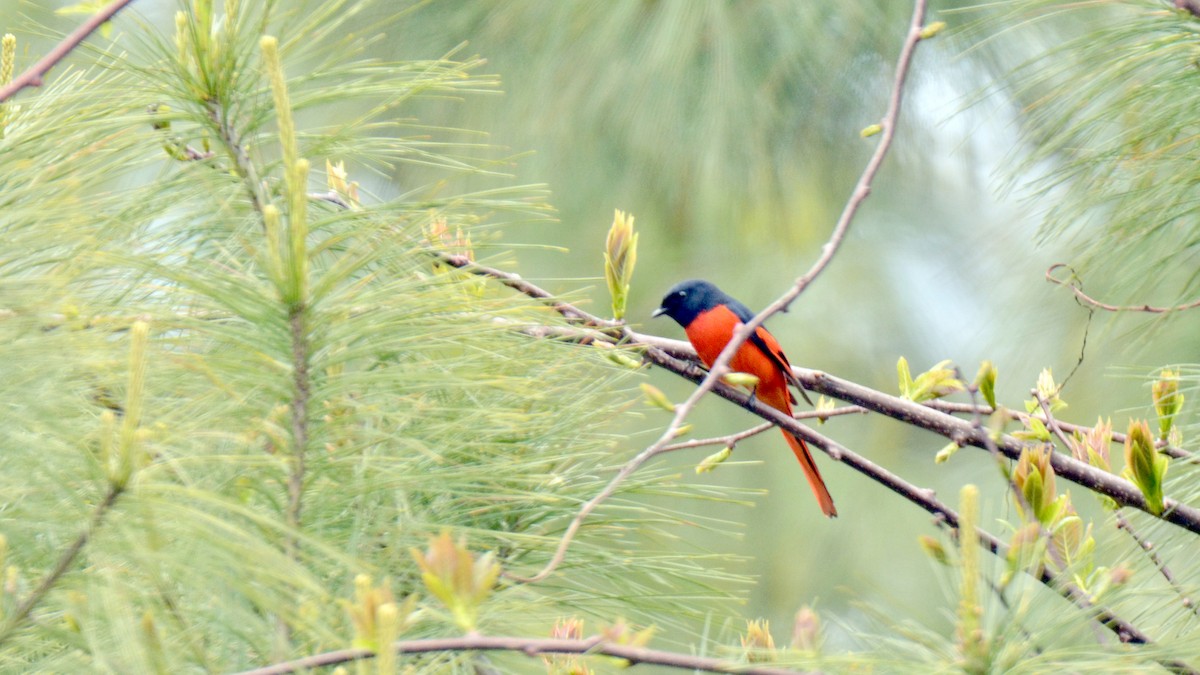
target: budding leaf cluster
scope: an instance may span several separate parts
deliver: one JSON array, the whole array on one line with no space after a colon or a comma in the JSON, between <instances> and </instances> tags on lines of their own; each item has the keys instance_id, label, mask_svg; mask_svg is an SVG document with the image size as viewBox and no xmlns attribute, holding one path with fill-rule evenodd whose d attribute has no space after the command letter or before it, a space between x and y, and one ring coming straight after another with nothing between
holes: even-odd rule
<instances>
[{"instance_id":1,"label":"budding leaf cluster","mask_svg":"<svg viewBox=\"0 0 1200 675\"><path fill-rule=\"evenodd\" d=\"M1147 421L1131 421L1127 432L1124 450L1126 465L1123 475L1137 486L1145 498L1148 510L1158 516L1164 509L1163 483L1169 464L1169 458L1157 450Z\"/></svg>"},{"instance_id":2,"label":"budding leaf cluster","mask_svg":"<svg viewBox=\"0 0 1200 675\"><path fill-rule=\"evenodd\" d=\"M480 556L473 555L462 539L456 544L446 531L431 541L425 553L415 549L410 551L422 572L422 579L427 590L450 610L456 624L465 631L470 632L476 630L480 606L491 594L502 569L491 552Z\"/></svg>"},{"instance_id":3,"label":"budding leaf cluster","mask_svg":"<svg viewBox=\"0 0 1200 675\"><path fill-rule=\"evenodd\" d=\"M695 471L697 474L701 474L713 471L720 464L727 460L732 454L733 448L728 445L716 453L710 455L704 459L696 466Z\"/></svg>"},{"instance_id":4,"label":"budding leaf cluster","mask_svg":"<svg viewBox=\"0 0 1200 675\"><path fill-rule=\"evenodd\" d=\"M633 232L634 220L632 215L627 216L624 212L617 210L606 240L605 259L605 276L612 301L613 317L618 320L623 319L626 311L629 290L637 256L637 234Z\"/></svg>"},{"instance_id":5,"label":"budding leaf cluster","mask_svg":"<svg viewBox=\"0 0 1200 675\"><path fill-rule=\"evenodd\" d=\"M1040 373L1035 388L1036 398L1025 401L1026 412L1031 414L1042 409L1039 401L1044 401L1051 412L1056 412L1067 407L1067 403L1059 395L1059 386L1054 382L1051 368L1044 368Z\"/></svg>"},{"instance_id":6,"label":"budding leaf cluster","mask_svg":"<svg viewBox=\"0 0 1200 675\"><path fill-rule=\"evenodd\" d=\"M1184 401L1184 394L1179 390L1180 380L1179 370L1163 369L1160 374L1159 379L1152 384L1152 397L1155 410L1159 421L1160 439L1167 440L1175 426L1175 421L1182 408Z\"/></svg>"},{"instance_id":7,"label":"budding leaf cluster","mask_svg":"<svg viewBox=\"0 0 1200 675\"><path fill-rule=\"evenodd\" d=\"M980 393L991 408L995 409L997 406L995 395L995 385L997 377L997 370L994 364L989 360L985 360L981 364L976 376L974 383Z\"/></svg>"},{"instance_id":8,"label":"budding leaf cluster","mask_svg":"<svg viewBox=\"0 0 1200 675\"><path fill-rule=\"evenodd\" d=\"M900 390L902 398L916 402L920 402L944 397L948 395L965 389L963 382L957 378L956 372L948 367L952 361L944 360L919 375L914 379L911 375L907 360L902 356L897 363L897 370Z\"/></svg>"},{"instance_id":9,"label":"budding leaf cluster","mask_svg":"<svg viewBox=\"0 0 1200 675\"><path fill-rule=\"evenodd\" d=\"M1014 485L1020 496L1016 500L1018 509L1027 523L1013 533L1007 558L1009 568L1002 584L1007 584L1018 568L1026 564L1054 565L1061 571L1071 570L1078 585L1085 589L1094 588L1096 583L1106 584L1102 578L1107 569L1095 567L1093 562L1095 545L1091 524L1085 524L1072 505L1069 493L1056 494L1055 475L1051 461L1053 446L1042 445L1024 448L1012 477Z\"/></svg>"},{"instance_id":10,"label":"budding leaf cluster","mask_svg":"<svg viewBox=\"0 0 1200 675\"><path fill-rule=\"evenodd\" d=\"M763 619L747 621L746 631L741 638L741 642L747 661L753 663L770 661L774 659L775 644L770 633L769 621Z\"/></svg>"}]
</instances>

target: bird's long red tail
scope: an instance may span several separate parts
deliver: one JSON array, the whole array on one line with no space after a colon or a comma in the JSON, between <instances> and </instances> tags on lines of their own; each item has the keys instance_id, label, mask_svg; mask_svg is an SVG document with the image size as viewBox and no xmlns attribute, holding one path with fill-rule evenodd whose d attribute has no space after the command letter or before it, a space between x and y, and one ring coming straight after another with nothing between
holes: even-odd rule
<instances>
[{"instance_id":1,"label":"bird's long red tail","mask_svg":"<svg viewBox=\"0 0 1200 675\"><path fill-rule=\"evenodd\" d=\"M800 463L807 479L823 513L829 517L836 517L837 513L832 497L824 482L807 445L804 441L785 430L781 431Z\"/></svg>"}]
</instances>

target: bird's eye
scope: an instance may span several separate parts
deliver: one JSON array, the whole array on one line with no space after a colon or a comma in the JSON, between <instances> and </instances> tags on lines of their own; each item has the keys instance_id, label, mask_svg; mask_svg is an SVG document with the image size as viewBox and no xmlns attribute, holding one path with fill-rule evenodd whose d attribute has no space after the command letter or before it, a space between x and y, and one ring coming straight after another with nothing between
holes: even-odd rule
<instances>
[{"instance_id":1,"label":"bird's eye","mask_svg":"<svg viewBox=\"0 0 1200 675\"><path fill-rule=\"evenodd\" d=\"M678 293L677 291L677 296L681 298L685 298L687 296L687 292L685 291L679 291Z\"/></svg>"}]
</instances>

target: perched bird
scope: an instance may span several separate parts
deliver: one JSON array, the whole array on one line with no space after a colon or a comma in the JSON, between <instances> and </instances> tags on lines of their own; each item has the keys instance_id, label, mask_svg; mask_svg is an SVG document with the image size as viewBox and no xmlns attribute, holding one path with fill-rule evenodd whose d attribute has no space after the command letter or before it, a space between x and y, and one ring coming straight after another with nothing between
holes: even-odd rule
<instances>
[{"instance_id":1,"label":"perched bird","mask_svg":"<svg viewBox=\"0 0 1200 675\"><path fill-rule=\"evenodd\" d=\"M726 294L713 284L703 280L689 280L680 283L669 290L652 316L669 316L682 326L701 360L710 368L739 327L755 316L746 306ZM760 325L749 338L739 346L729 365L732 371L753 374L758 380L753 393L762 402L790 416L795 399L788 387L789 383L804 393L776 339ZM781 430L799 462L824 514L830 517L837 516L836 508L806 443L786 430Z\"/></svg>"}]
</instances>

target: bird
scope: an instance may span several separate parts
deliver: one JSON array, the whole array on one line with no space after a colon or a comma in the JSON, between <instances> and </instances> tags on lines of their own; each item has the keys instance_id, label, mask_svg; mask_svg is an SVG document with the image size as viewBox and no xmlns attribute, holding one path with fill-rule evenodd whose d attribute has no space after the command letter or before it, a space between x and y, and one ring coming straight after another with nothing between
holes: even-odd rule
<instances>
[{"instance_id":1,"label":"bird","mask_svg":"<svg viewBox=\"0 0 1200 675\"><path fill-rule=\"evenodd\" d=\"M710 368L739 327L756 316L745 305L725 293L712 283L704 280L693 279L678 283L669 290L652 316L668 316L681 325L702 362ZM751 336L740 345L729 364L731 371L751 374L758 379L751 396L791 417L795 399L788 387L795 386L803 395L803 390L777 340L765 327L759 326ZM837 517L833 500L805 441L785 429L780 429L800 463L822 511L828 517Z\"/></svg>"}]
</instances>

